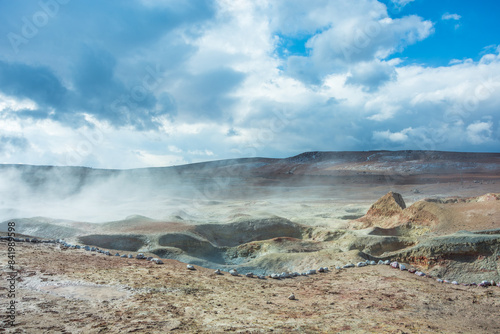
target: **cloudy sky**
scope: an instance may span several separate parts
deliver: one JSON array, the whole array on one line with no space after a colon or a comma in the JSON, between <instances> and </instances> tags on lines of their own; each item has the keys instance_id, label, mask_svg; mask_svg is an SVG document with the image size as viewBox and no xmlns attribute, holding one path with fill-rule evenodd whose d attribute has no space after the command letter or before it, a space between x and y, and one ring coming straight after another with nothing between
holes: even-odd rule
<instances>
[{"instance_id":1,"label":"cloudy sky","mask_svg":"<svg viewBox=\"0 0 500 334\"><path fill-rule=\"evenodd\" d=\"M288 157L305 151L407 149L500 152L500 34L498 22L499 1L431 0L150 0L106 1L52 0L18 1L0 0L0 163L79 165L104 168L126 168L175 165L200 161L254 156Z\"/></svg>"}]
</instances>

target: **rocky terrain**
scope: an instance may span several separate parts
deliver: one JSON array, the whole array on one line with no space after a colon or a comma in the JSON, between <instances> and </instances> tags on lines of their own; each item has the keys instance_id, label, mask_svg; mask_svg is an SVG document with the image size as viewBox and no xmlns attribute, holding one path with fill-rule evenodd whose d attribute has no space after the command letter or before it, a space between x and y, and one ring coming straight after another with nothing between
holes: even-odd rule
<instances>
[{"instance_id":1,"label":"rocky terrain","mask_svg":"<svg viewBox=\"0 0 500 334\"><path fill-rule=\"evenodd\" d=\"M29 166L0 166L2 179L15 181L17 188L4 187L0 213L8 218L0 225L0 231L7 232L9 222L14 222L19 238L64 239L56 243L16 242L17 302L17 324L8 330L14 332L94 333L135 332L161 333L170 330L181 332L270 332L492 333L500 330L494 316L499 310L500 287L477 287L482 281L500 282L500 154L487 154L411 151L381 152L313 152L286 159L255 158L213 162L168 168L121 171ZM1 240L2 280L8 276L6 240ZM363 265L386 260L398 261L402 268L394 269L387 265ZM292 275L327 266L327 272L307 275ZM162 264L136 258L139 253L162 260ZM186 263L194 265L196 270L187 270ZM236 277L228 273L235 269L240 273ZM271 274L282 274L282 278L272 279ZM2 297L7 294L6 288L0 288ZM417 270L426 274L421 277L414 274ZM355 268L342 268L350 262ZM224 275L213 273L219 267Z\"/></svg>"}]
</instances>

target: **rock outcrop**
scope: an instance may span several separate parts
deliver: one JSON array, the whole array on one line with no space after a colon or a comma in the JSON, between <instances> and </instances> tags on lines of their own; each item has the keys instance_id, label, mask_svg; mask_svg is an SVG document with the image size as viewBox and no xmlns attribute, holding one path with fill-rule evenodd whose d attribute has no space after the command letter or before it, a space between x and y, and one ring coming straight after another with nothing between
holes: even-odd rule
<instances>
[{"instance_id":1,"label":"rock outcrop","mask_svg":"<svg viewBox=\"0 0 500 334\"><path fill-rule=\"evenodd\" d=\"M369 209L365 216L355 221L360 223L356 227L365 228L375 226L387 228L392 227L399 224L399 218L406 206L403 198L400 193L395 193L391 191L382 197L375 203Z\"/></svg>"},{"instance_id":2,"label":"rock outcrop","mask_svg":"<svg viewBox=\"0 0 500 334\"><path fill-rule=\"evenodd\" d=\"M425 227L441 234L453 233L462 230L480 230L490 228L499 217L500 198L500 194L490 193L476 197L458 198L460 197L444 198L429 198L418 201L407 207L401 195L398 193L389 192L374 203L364 216L351 222L350 226L355 229L367 228L371 227L389 229L402 226L409 223L413 226Z\"/></svg>"}]
</instances>

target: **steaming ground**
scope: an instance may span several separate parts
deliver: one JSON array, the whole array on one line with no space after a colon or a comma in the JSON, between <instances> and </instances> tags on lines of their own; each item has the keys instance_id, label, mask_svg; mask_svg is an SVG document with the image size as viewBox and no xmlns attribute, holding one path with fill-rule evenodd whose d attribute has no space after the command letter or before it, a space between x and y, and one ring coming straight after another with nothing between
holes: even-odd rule
<instances>
[{"instance_id":1,"label":"steaming ground","mask_svg":"<svg viewBox=\"0 0 500 334\"><path fill-rule=\"evenodd\" d=\"M419 215L409 230L399 235L380 235L368 229L378 225L358 226L352 223L366 214L372 204L389 191L401 193L408 207L417 202L419 207L428 208L422 199L455 196L471 197L498 191L500 154L453 153L413 151L383 152L313 152L286 159L269 159L259 158L219 161L174 167L131 170L103 170L78 167L65 167L6 165L0 167L2 203L0 213L5 220L15 220L19 233L43 238L64 239L68 242L86 244L118 251L141 252L212 268L229 269L233 267L264 274L276 271L298 271L330 261L337 265L373 257L399 256L401 252L428 240L450 223L444 213L435 227L420 226ZM460 230L478 230L479 226L474 226L479 216L487 220L498 216L498 208L481 209L476 205L452 222L447 234L452 234ZM499 220L486 223L483 228L496 228ZM488 270L497 270L494 264L487 264ZM474 273L464 273L465 277L473 279ZM7 230L4 222L0 230Z\"/></svg>"},{"instance_id":2,"label":"steaming ground","mask_svg":"<svg viewBox=\"0 0 500 334\"><path fill-rule=\"evenodd\" d=\"M208 222L212 220L220 221L231 219L231 214L272 214L290 219L294 218L314 220L317 214L312 211L324 201L333 208L324 214L334 216L326 218L337 219L344 205L354 206L351 210L365 209L375 200L391 190L401 192L409 202L432 196L475 196L488 192L494 192L500 158L498 154L458 153L426 151L406 151L396 152L378 151L374 152L311 152L285 159L254 158L219 161L164 168L150 168L130 170L105 170L77 167L32 166L24 165L0 165L0 221L16 218L43 217L97 223L123 219L132 215L141 215L161 220L170 220L178 216L185 220ZM301 205L309 205L312 215L302 215L297 212Z\"/></svg>"}]
</instances>

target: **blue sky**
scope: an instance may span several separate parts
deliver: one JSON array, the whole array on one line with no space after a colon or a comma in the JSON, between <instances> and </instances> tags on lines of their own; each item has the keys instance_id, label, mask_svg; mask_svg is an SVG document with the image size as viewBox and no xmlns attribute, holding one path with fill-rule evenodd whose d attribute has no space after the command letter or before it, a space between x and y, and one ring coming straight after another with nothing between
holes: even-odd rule
<instances>
[{"instance_id":1,"label":"blue sky","mask_svg":"<svg viewBox=\"0 0 500 334\"><path fill-rule=\"evenodd\" d=\"M284 157L312 150L341 150L416 149L500 152L500 33L497 21L500 5L497 1L361 0L270 1L190 0L185 1L161 0L97 1L58 0L14 1L0 0L0 163L79 165L106 168L127 168L174 165L209 160L257 156Z\"/></svg>"}]
</instances>

